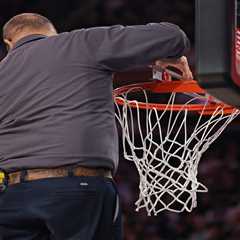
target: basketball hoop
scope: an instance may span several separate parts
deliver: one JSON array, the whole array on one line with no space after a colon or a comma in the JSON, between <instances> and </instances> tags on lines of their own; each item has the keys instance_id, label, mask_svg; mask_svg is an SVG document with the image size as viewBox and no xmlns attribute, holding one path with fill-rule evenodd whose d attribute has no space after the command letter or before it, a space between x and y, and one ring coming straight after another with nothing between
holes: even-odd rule
<instances>
[{"instance_id":1,"label":"basketball hoop","mask_svg":"<svg viewBox=\"0 0 240 240\"><path fill-rule=\"evenodd\" d=\"M151 82L132 84L115 89L113 93L116 107L116 116L122 128L122 136L124 156L127 160L134 162L140 178L139 185L139 198L136 202L136 212L144 207L149 215L156 215L165 209L174 212L190 211L197 206L197 193L208 191L207 187L198 181L197 177L198 173L198 166L202 155L217 138L232 120L239 114L238 110L210 96L198 85L196 81L186 81L182 80L174 81L164 81L154 80Z\"/></svg>"}]
</instances>

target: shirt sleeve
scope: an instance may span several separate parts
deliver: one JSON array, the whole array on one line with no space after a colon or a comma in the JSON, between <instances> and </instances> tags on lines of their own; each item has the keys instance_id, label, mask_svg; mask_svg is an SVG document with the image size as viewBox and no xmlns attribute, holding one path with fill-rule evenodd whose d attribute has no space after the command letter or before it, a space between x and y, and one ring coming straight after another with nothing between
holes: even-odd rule
<instances>
[{"instance_id":1,"label":"shirt sleeve","mask_svg":"<svg viewBox=\"0 0 240 240\"><path fill-rule=\"evenodd\" d=\"M152 64L156 59L178 58L184 55L190 44L186 34L176 25L164 22L162 23L151 23L146 25L128 26L122 26L120 25L108 27L100 27L87 29L85 32L86 36L86 47L91 46L91 54L99 68L115 72L116 71L124 71Z\"/></svg>"}]
</instances>

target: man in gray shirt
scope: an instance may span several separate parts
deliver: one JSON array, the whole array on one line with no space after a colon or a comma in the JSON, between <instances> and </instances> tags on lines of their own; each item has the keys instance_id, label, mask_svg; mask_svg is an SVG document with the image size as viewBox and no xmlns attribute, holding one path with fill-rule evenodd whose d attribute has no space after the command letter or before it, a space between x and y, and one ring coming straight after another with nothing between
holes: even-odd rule
<instances>
[{"instance_id":1,"label":"man in gray shirt","mask_svg":"<svg viewBox=\"0 0 240 240\"><path fill-rule=\"evenodd\" d=\"M0 168L5 175L2 180L2 191L0 195L0 239L6 240L17 239L55 239L59 240L82 239L121 239L120 227L121 215L117 202L117 191L111 179L111 174L116 172L118 164L118 138L115 124L114 107L112 96L112 74L119 71L123 71L156 63L162 67L170 65L176 67L182 71L185 78L192 78L186 59L183 55L188 47L188 39L182 30L175 25L168 23L156 23L139 26L115 26L84 29L58 34L50 21L41 15L33 14L22 14L14 17L3 27L3 38L9 50L8 54L0 64Z\"/></svg>"}]
</instances>

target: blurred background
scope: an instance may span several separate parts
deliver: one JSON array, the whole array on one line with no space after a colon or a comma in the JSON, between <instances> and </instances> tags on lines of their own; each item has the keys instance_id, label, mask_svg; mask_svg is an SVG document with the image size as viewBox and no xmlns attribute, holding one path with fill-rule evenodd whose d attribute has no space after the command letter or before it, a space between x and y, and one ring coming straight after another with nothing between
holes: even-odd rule
<instances>
[{"instance_id":1,"label":"blurred background","mask_svg":"<svg viewBox=\"0 0 240 240\"><path fill-rule=\"evenodd\" d=\"M239 119L232 123L217 141L216 141L204 155L200 164L199 173L200 182L208 186L210 192L198 194L198 207L191 213L183 213L179 214L164 212L155 217L148 217L144 210L136 214L134 202L138 199L138 178L136 170L132 163L124 160L121 152L120 157L120 165L118 173L116 177L121 197L124 214L125 240L163 240L240 240L240 189L238 185L240 181L240 165L238 139L240 131ZM5 22L18 13L27 12L34 12L42 14L50 19L56 26L59 32L68 31L75 29L97 26L118 24L127 25L143 24L151 22L155 22L168 21L179 25L188 35L192 44L192 47L188 54L191 66L194 72L194 1L184 0L97 0L50 0L0 0L0 26L2 27ZM147 80L151 75L151 70L146 68L135 72L119 73L115 75L114 80L115 87L126 83ZM4 58L6 51L2 40L0 43L0 59Z\"/></svg>"}]
</instances>

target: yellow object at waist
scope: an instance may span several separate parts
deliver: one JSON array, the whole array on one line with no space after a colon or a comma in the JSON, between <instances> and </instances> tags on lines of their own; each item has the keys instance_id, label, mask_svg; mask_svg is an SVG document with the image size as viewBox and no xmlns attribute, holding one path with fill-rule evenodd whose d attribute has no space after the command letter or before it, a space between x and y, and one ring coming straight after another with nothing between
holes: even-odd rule
<instances>
[{"instance_id":1,"label":"yellow object at waist","mask_svg":"<svg viewBox=\"0 0 240 240\"><path fill-rule=\"evenodd\" d=\"M3 183L3 182L5 178L5 173L4 172L0 172L0 184Z\"/></svg>"}]
</instances>

